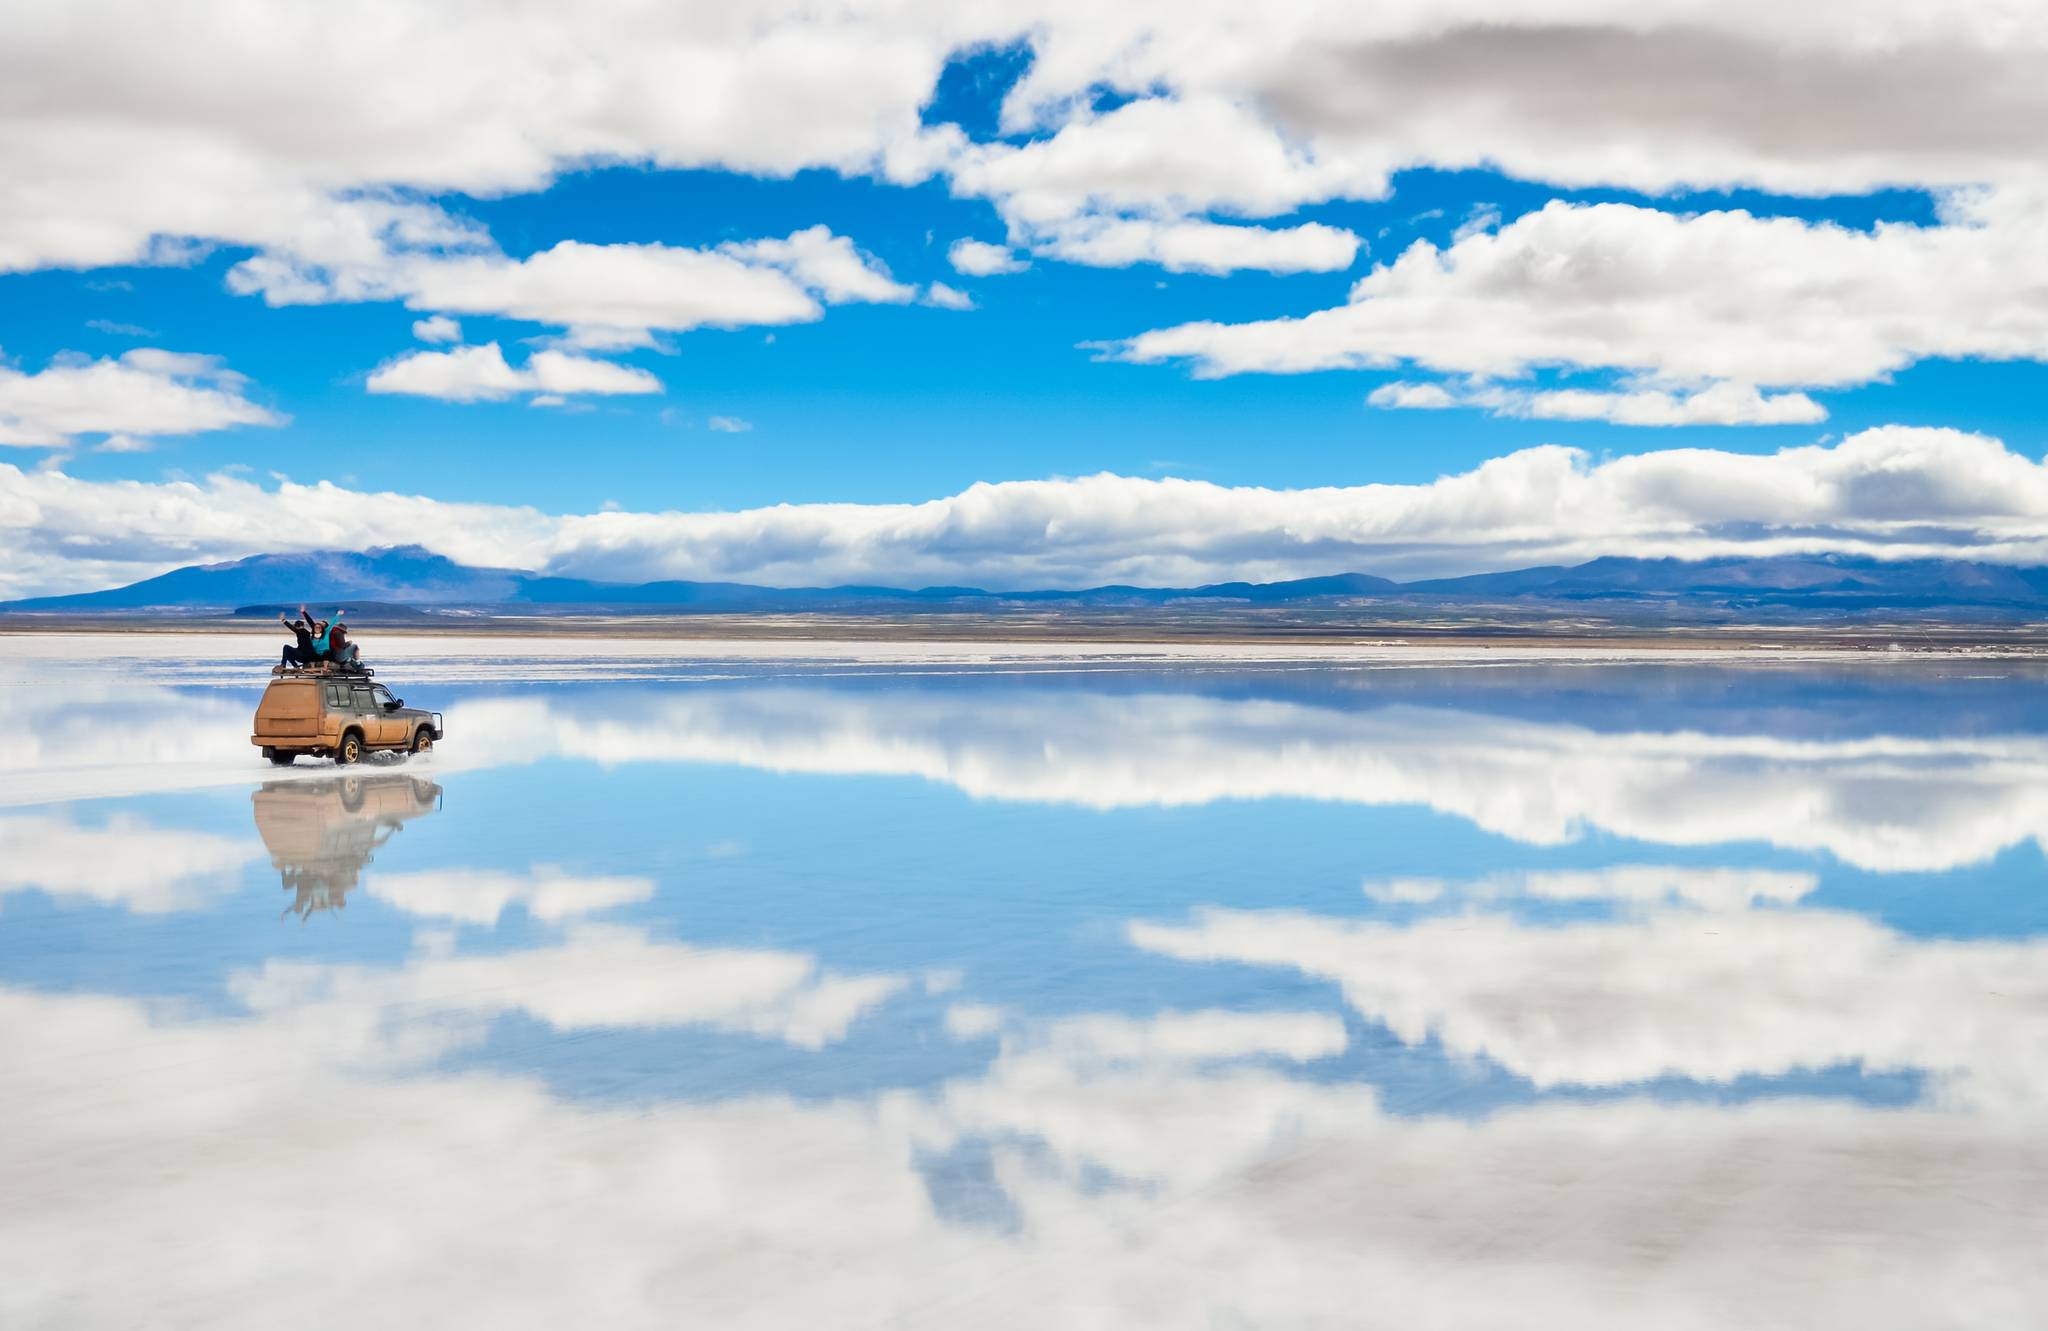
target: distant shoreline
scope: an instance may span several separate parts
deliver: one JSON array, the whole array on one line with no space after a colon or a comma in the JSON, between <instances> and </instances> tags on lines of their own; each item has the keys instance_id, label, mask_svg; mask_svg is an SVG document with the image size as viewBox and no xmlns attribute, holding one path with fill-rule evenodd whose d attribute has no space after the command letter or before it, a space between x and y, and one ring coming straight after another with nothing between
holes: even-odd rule
<instances>
[{"instance_id":1,"label":"distant shoreline","mask_svg":"<svg viewBox=\"0 0 2048 1331\"><path fill-rule=\"evenodd\" d=\"M1099 645L1197 644L1222 647L1525 648L1692 652L1809 650L1850 654L1891 653L2048 657L2048 625L1873 623L1846 625L1598 625L1533 622L1455 623L1376 622L1337 615L1315 617L960 614L924 613L911 616L802 614L711 614L628 616L486 616L387 623L361 622L359 638L542 638L628 640L890 643L1011 643ZM105 634L198 634L283 640L277 626L230 616L15 614L0 615L0 635Z\"/></svg>"}]
</instances>

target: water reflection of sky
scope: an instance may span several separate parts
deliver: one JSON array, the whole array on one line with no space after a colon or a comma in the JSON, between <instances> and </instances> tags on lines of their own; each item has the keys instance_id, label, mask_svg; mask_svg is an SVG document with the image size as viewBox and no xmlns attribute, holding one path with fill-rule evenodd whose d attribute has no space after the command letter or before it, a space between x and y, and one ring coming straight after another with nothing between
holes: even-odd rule
<instances>
[{"instance_id":1,"label":"water reflection of sky","mask_svg":"<svg viewBox=\"0 0 2048 1331\"><path fill-rule=\"evenodd\" d=\"M13 661L0 718L22 740L0 759L0 1052L17 1072L0 1090L0 1324L134 1325L167 1305L208 1326L260 1319L734 1324L2019 1325L2048 1292L2036 1255L2048 1235L2048 907L2040 876L2048 797L2048 710L2037 674L2006 666L1517 666L1381 669L1193 663L1081 672L680 664L660 679L567 679L552 661L402 689L448 714L450 742L427 763L270 772L245 743L252 690ZM111 1282L91 1252L129 1253Z\"/></svg>"}]
</instances>

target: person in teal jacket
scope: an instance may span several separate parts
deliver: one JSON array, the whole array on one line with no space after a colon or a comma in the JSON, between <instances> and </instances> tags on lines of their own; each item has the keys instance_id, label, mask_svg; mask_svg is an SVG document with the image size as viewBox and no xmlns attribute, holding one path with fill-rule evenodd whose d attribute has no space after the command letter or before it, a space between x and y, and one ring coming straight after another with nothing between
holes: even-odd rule
<instances>
[{"instance_id":1,"label":"person in teal jacket","mask_svg":"<svg viewBox=\"0 0 2048 1331\"><path fill-rule=\"evenodd\" d=\"M337 609L332 621L324 620L315 622L312 647L318 659L339 663L333 638L334 631L340 628L343 642L346 643L346 630L341 628L340 621L346 613L346 609Z\"/></svg>"}]
</instances>

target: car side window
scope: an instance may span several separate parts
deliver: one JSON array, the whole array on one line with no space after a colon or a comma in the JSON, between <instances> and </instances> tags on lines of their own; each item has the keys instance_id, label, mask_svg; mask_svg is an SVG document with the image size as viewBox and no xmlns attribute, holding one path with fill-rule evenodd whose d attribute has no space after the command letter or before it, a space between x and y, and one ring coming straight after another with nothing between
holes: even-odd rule
<instances>
[{"instance_id":1,"label":"car side window","mask_svg":"<svg viewBox=\"0 0 2048 1331\"><path fill-rule=\"evenodd\" d=\"M380 708L389 707L395 703L395 699L388 689L381 685L372 686L373 701Z\"/></svg>"},{"instance_id":2,"label":"car side window","mask_svg":"<svg viewBox=\"0 0 2048 1331\"><path fill-rule=\"evenodd\" d=\"M336 684L326 684L325 689L327 706L332 709L340 709L347 708L350 704L349 692L347 686Z\"/></svg>"},{"instance_id":3,"label":"car side window","mask_svg":"<svg viewBox=\"0 0 2048 1331\"><path fill-rule=\"evenodd\" d=\"M371 690L368 686L358 685L352 689L355 709L361 712L373 712L377 709Z\"/></svg>"}]
</instances>

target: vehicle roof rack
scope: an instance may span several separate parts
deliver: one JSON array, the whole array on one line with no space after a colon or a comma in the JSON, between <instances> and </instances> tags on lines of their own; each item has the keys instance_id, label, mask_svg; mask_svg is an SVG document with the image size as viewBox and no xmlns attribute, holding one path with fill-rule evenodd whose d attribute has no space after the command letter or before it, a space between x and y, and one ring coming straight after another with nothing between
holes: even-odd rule
<instances>
[{"instance_id":1,"label":"vehicle roof rack","mask_svg":"<svg viewBox=\"0 0 2048 1331\"><path fill-rule=\"evenodd\" d=\"M325 662L307 666L274 666L271 672L274 677L281 678L322 679L328 678L343 679L365 679L374 677L374 668L359 665L349 666L338 666Z\"/></svg>"}]
</instances>

